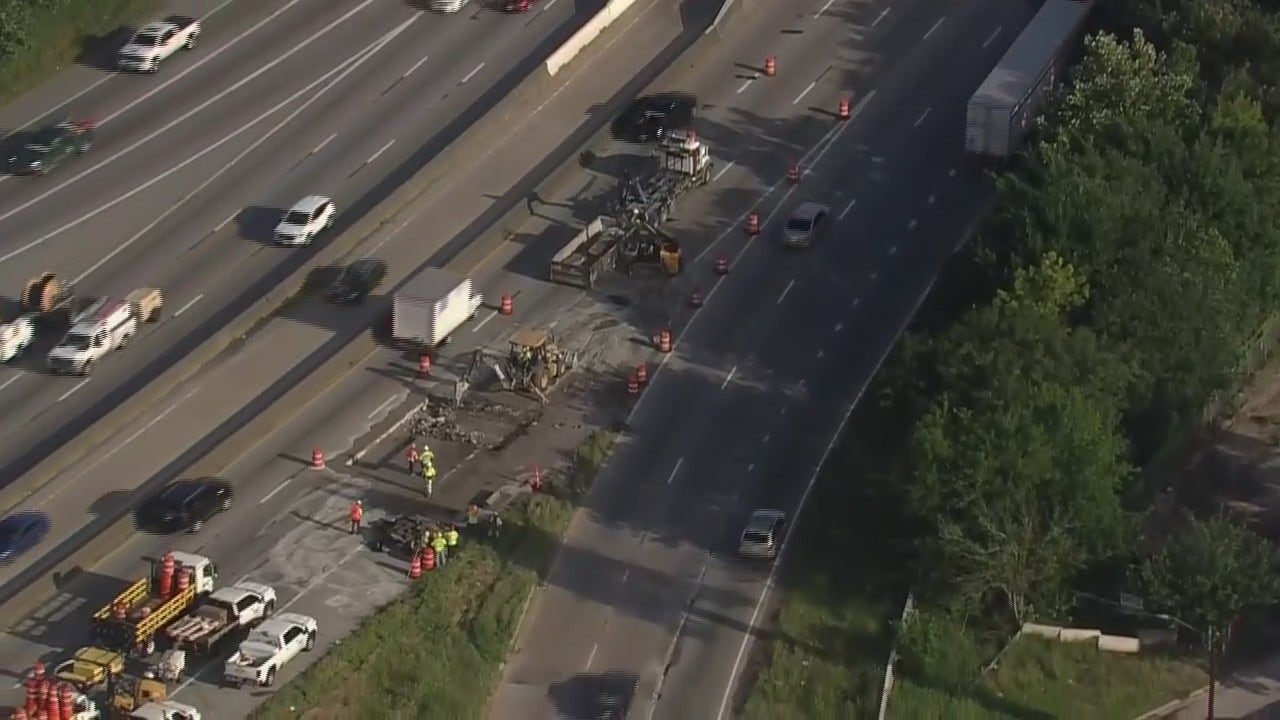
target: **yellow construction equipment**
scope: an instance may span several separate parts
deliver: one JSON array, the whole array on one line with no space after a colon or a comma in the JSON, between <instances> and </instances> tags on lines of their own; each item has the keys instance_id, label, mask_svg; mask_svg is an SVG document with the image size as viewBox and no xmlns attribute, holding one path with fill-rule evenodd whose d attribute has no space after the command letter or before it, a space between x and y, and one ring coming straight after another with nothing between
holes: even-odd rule
<instances>
[{"instance_id":1,"label":"yellow construction equipment","mask_svg":"<svg viewBox=\"0 0 1280 720\"><path fill-rule=\"evenodd\" d=\"M543 329L522 329L516 331L510 339L508 353L504 356L482 348L475 351L469 367L455 383L455 403L460 403L464 394L476 381L477 374L486 366L492 369L504 389L515 392L526 392L534 395L543 402L547 402L546 392L576 367L578 360L577 352L561 348L550 331Z\"/></svg>"},{"instance_id":2,"label":"yellow construction equipment","mask_svg":"<svg viewBox=\"0 0 1280 720\"><path fill-rule=\"evenodd\" d=\"M108 683L109 678L120 674L124 671L125 657L119 653L102 647L82 647L68 660L56 666L54 673L59 679L70 683L83 693Z\"/></svg>"},{"instance_id":3,"label":"yellow construction equipment","mask_svg":"<svg viewBox=\"0 0 1280 720\"><path fill-rule=\"evenodd\" d=\"M167 685L162 681L154 677L149 672L140 677L122 675L115 677L109 690L111 708L118 714L125 714L133 712L142 706L152 702L164 702L167 698Z\"/></svg>"}]
</instances>

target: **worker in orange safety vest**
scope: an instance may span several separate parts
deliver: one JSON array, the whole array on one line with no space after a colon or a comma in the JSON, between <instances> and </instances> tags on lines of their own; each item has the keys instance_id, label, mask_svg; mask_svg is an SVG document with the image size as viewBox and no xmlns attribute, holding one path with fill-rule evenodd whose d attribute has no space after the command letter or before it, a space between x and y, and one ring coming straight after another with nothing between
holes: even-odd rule
<instances>
[{"instance_id":1,"label":"worker in orange safety vest","mask_svg":"<svg viewBox=\"0 0 1280 720\"><path fill-rule=\"evenodd\" d=\"M420 457L417 449L414 443L412 441L406 450L406 456L409 474L417 474L415 469L420 463Z\"/></svg>"},{"instance_id":2,"label":"worker in orange safety vest","mask_svg":"<svg viewBox=\"0 0 1280 720\"><path fill-rule=\"evenodd\" d=\"M350 512L350 534L358 534L360 530L363 514L362 501L357 500L351 505Z\"/></svg>"}]
</instances>

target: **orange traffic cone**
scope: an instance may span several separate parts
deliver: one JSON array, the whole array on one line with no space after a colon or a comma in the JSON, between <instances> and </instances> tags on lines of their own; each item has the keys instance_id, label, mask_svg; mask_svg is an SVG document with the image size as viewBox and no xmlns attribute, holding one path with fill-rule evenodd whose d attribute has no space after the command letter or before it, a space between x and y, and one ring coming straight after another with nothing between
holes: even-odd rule
<instances>
[{"instance_id":1,"label":"orange traffic cone","mask_svg":"<svg viewBox=\"0 0 1280 720\"><path fill-rule=\"evenodd\" d=\"M723 256L718 257L715 263L715 272L719 275L727 275L729 272L729 261L727 257L722 255Z\"/></svg>"},{"instance_id":2,"label":"orange traffic cone","mask_svg":"<svg viewBox=\"0 0 1280 720\"><path fill-rule=\"evenodd\" d=\"M316 470L323 470L326 466L323 450L317 448L313 450L311 457L311 469Z\"/></svg>"},{"instance_id":3,"label":"orange traffic cone","mask_svg":"<svg viewBox=\"0 0 1280 720\"><path fill-rule=\"evenodd\" d=\"M670 329L664 329L659 332L657 345L660 352L664 353L668 353L672 351L672 335Z\"/></svg>"},{"instance_id":4,"label":"orange traffic cone","mask_svg":"<svg viewBox=\"0 0 1280 720\"><path fill-rule=\"evenodd\" d=\"M513 297L510 293L501 295L501 298L499 312L503 315L510 315L514 313Z\"/></svg>"},{"instance_id":5,"label":"orange traffic cone","mask_svg":"<svg viewBox=\"0 0 1280 720\"><path fill-rule=\"evenodd\" d=\"M413 580L421 578L423 569L422 557L423 553L415 552L412 557L409 566L408 573L408 577Z\"/></svg>"},{"instance_id":6,"label":"orange traffic cone","mask_svg":"<svg viewBox=\"0 0 1280 720\"><path fill-rule=\"evenodd\" d=\"M628 395L638 395L640 391L640 384L638 379L633 372L628 378L627 383L627 391Z\"/></svg>"},{"instance_id":7,"label":"orange traffic cone","mask_svg":"<svg viewBox=\"0 0 1280 720\"><path fill-rule=\"evenodd\" d=\"M840 120L849 120L851 117L850 102L848 98L841 98L838 103L837 118Z\"/></svg>"},{"instance_id":8,"label":"orange traffic cone","mask_svg":"<svg viewBox=\"0 0 1280 720\"><path fill-rule=\"evenodd\" d=\"M760 218L757 212L752 212L747 215L745 230L747 234L753 236L758 234L760 230Z\"/></svg>"},{"instance_id":9,"label":"orange traffic cone","mask_svg":"<svg viewBox=\"0 0 1280 720\"><path fill-rule=\"evenodd\" d=\"M642 362L636 367L635 376L639 384L643 385L647 383L648 379L647 368L647 364Z\"/></svg>"},{"instance_id":10,"label":"orange traffic cone","mask_svg":"<svg viewBox=\"0 0 1280 720\"><path fill-rule=\"evenodd\" d=\"M800 178L799 162L792 162L788 168L787 177L788 181L794 184L799 182Z\"/></svg>"},{"instance_id":11,"label":"orange traffic cone","mask_svg":"<svg viewBox=\"0 0 1280 720\"><path fill-rule=\"evenodd\" d=\"M776 57L771 55L765 58L764 67L764 75L768 77L772 77L776 75Z\"/></svg>"},{"instance_id":12,"label":"orange traffic cone","mask_svg":"<svg viewBox=\"0 0 1280 720\"><path fill-rule=\"evenodd\" d=\"M419 358L419 363L418 367L420 376L429 376L431 373L432 362L429 353L423 352Z\"/></svg>"},{"instance_id":13,"label":"orange traffic cone","mask_svg":"<svg viewBox=\"0 0 1280 720\"><path fill-rule=\"evenodd\" d=\"M697 308L701 307L703 304L703 298L702 294L698 288L695 288L691 294L689 300L690 306Z\"/></svg>"}]
</instances>

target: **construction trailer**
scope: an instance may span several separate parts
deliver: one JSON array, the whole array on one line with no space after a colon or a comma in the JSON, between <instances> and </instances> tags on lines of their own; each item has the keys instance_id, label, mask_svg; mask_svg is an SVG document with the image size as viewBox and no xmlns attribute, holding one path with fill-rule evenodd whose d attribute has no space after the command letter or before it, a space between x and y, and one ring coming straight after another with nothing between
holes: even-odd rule
<instances>
[{"instance_id":1,"label":"construction trailer","mask_svg":"<svg viewBox=\"0 0 1280 720\"><path fill-rule=\"evenodd\" d=\"M552 257L549 278L554 282L587 289L592 288L605 273L616 269L629 273L636 264L658 263L668 275L678 274L682 268L682 255L678 242L659 228L669 217L679 199L688 192L711 181L713 164L709 148L692 131L674 131L659 144L652 157L653 167L649 172L627 177L619 184L617 197L608 213L594 219Z\"/></svg>"},{"instance_id":2,"label":"construction trailer","mask_svg":"<svg viewBox=\"0 0 1280 720\"><path fill-rule=\"evenodd\" d=\"M967 103L964 147L967 153L988 160L1002 161L1008 159L1019 150L1034 126L1035 120L1061 82L1067 60L1094 4L1094 0L1047 0Z\"/></svg>"}]
</instances>

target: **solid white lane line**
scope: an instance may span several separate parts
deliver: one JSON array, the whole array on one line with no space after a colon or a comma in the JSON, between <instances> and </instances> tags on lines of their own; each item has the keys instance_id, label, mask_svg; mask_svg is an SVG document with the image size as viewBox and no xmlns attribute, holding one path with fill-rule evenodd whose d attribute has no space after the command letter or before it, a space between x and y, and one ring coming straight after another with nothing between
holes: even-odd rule
<instances>
[{"instance_id":1,"label":"solid white lane line","mask_svg":"<svg viewBox=\"0 0 1280 720\"><path fill-rule=\"evenodd\" d=\"M469 81L485 66L485 62L481 62L478 66L469 73L461 80L459 84L465 84Z\"/></svg>"},{"instance_id":2,"label":"solid white lane line","mask_svg":"<svg viewBox=\"0 0 1280 720\"><path fill-rule=\"evenodd\" d=\"M795 105L799 103L809 92L813 90L816 85L816 81L813 81L794 99L792 104Z\"/></svg>"},{"instance_id":3,"label":"solid white lane line","mask_svg":"<svg viewBox=\"0 0 1280 720\"><path fill-rule=\"evenodd\" d=\"M943 23L945 19L945 16L939 18L930 29L923 37L923 39L927 40Z\"/></svg>"},{"instance_id":4,"label":"solid white lane line","mask_svg":"<svg viewBox=\"0 0 1280 720\"><path fill-rule=\"evenodd\" d=\"M280 483L270 492L262 498L259 502L260 505L266 503L273 497L288 486L295 477L291 476Z\"/></svg>"},{"instance_id":5,"label":"solid white lane line","mask_svg":"<svg viewBox=\"0 0 1280 720\"><path fill-rule=\"evenodd\" d=\"M389 141L365 161L364 165L372 164L375 160L395 143L395 138Z\"/></svg>"},{"instance_id":6,"label":"solid white lane line","mask_svg":"<svg viewBox=\"0 0 1280 720\"><path fill-rule=\"evenodd\" d=\"M15 382L20 378L23 377L24 373L20 371L7 380L2 384L0 384L0 392L6 388Z\"/></svg>"},{"instance_id":7,"label":"solid white lane line","mask_svg":"<svg viewBox=\"0 0 1280 720\"><path fill-rule=\"evenodd\" d=\"M850 201L843 210L838 217L838 220L843 220L853 208L857 202L856 198L850 200Z\"/></svg>"},{"instance_id":8,"label":"solid white lane line","mask_svg":"<svg viewBox=\"0 0 1280 720\"><path fill-rule=\"evenodd\" d=\"M231 222L240 214L241 210L234 211L216 226L213 231L215 233L221 231L227 224Z\"/></svg>"},{"instance_id":9,"label":"solid white lane line","mask_svg":"<svg viewBox=\"0 0 1280 720\"><path fill-rule=\"evenodd\" d=\"M991 34L982 44L981 47L984 48L988 47L989 44L994 41L996 37L1000 34L1002 30L1002 26L998 26Z\"/></svg>"},{"instance_id":10,"label":"solid white lane line","mask_svg":"<svg viewBox=\"0 0 1280 720\"><path fill-rule=\"evenodd\" d=\"M542 12L549 11L559 0L551 0L543 5Z\"/></svg>"},{"instance_id":11,"label":"solid white lane line","mask_svg":"<svg viewBox=\"0 0 1280 720\"><path fill-rule=\"evenodd\" d=\"M90 378L85 378L63 394L58 398L58 402L62 402L87 384L90 380Z\"/></svg>"},{"instance_id":12,"label":"solid white lane line","mask_svg":"<svg viewBox=\"0 0 1280 720\"><path fill-rule=\"evenodd\" d=\"M720 387L723 391L732 380L736 372L736 366L737 365L733 366L724 379Z\"/></svg>"},{"instance_id":13,"label":"solid white lane line","mask_svg":"<svg viewBox=\"0 0 1280 720\"><path fill-rule=\"evenodd\" d=\"M683 457L679 457L677 461L670 473L667 479L666 484L672 484L680 469L682 465L683 461Z\"/></svg>"},{"instance_id":14,"label":"solid white lane line","mask_svg":"<svg viewBox=\"0 0 1280 720\"><path fill-rule=\"evenodd\" d=\"M736 94L740 94L746 90L750 86L754 80L753 79L749 79L744 81L742 85L740 86L736 92Z\"/></svg>"},{"instance_id":15,"label":"solid white lane line","mask_svg":"<svg viewBox=\"0 0 1280 720\"><path fill-rule=\"evenodd\" d=\"M871 25L872 29L879 25L882 20L889 14L891 8L886 7L876 18Z\"/></svg>"},{"instance_id":16,"label":"solid white lane line","mask_svg":"<svg viewBox=\"0 0 1280 720\"><path fill-rule=\"evenodd\" d=\"M822 14L834 4L835 0L828 0L813 16L815 19L819 18Z\"/></svg>"},{"instance_id":17,"label":"solid white lane line","mask_svg":"<svg viewBox=\"0 0 1280 720\"><path fill-rule=\"evenodd\" d=\"M173 317L178 317L184 313L202 299L205 294L201 293L189 301L174 313Z\"/></svg>"},{"instance_id":18,"label":"solid white lane line","mask_svg":"<svg viewBox=\"0 0 1280 720\"><path fill-rule=\"evenodd\" d=\"M381 404L367 416L367 419L371 420L387 409L388 407L399 399L400 395L398 393L391 396Z\"/></svg>"},{"instance_id":19,"label":"solid white lane line","mask_svg":"<svg viewBox=\"0 0 1280 720\"><path fill-rule=\"evenodd\" d=\"M429 56L424 56L419 60L412 66L402 74L401 79L406 78L410 75L415 71L429 59Z\"/></svg>"},{"instance_id":20,"label":"solid white lane line","mask_svg":"<svg viewBox=\"0 0 1280 720\"><path fill-rule=\"evenodd\" d=\"M492 320L498 315L498 311L491 311L483 320L478 323L472 328L472 332L478 332L485 325Z\"/></svg>"},{"instance_id":21,"label":"solid white lane line","mask_svg":"<svg viewBox=\"0 0 1280 720\"><path fill-rule=\"evenodd\" d=\"M267 63L258 67L255 71L166 124L92 166L65 180L34 197L0 214L0 220L4 220L40 202L76 182L125 156L188 119L201 113L210 106L253 80L343 23L349 18L370 4L374 0L365 0L361 4L278 57ZM97 122L100 126L121 113L117 112ZM169 80L177 80L180 75Z\"/></svg>"},{"instance_id":22,"label":"solid white lane line","mask_svg":"<svg viewBox=\"0 0 1280 720\"><path fill-rule=\"evenodd\" d=\"M334 132L319 144L312 150L310 151L309 155L314 155L318 153L334 139L335 139L338 133Z\"/></svg>"},{"instance_id":23,"label":"solid white lane line","mask_svg":"<svg viewBox=\"0 0 1280 720\"><path fill-rule=\"evenodd\" d=\"M789 292L795 284L795 280L793 278L788 284L776 301L776 304L782 304Z\"/></svg>"},{"instance_id":24,"label":"solid white lane line","mask_svg":"<svg viewBox=\"0 0 1280 720\"><path fill-rule=\"evenodd\" d=\"M718 180L730 169L736 164L736 161L730 161L711 178L713 182Z\"/></svg>"},{"instance_id":25,"label":"solid white lane line","mask_svg":"<svg viewBox=\"0 0 1280 720\"><path fill-rule=\"evenodd\" d=\"M922 114L918 117L913 126L914 127L918 127L922 124L929 114L931 109L926 107Z\"/></svg>"},{"instance_id":26,"label":"solid white lane line","mask_svg":"<svg viewBox=\"0 0 1280 720\"><path fill-rule=\"evenodd\" d=\"M175 402L141 428L136 431L123 441L117 445L103 458L98 462L102 462L109 458L122 449L165 418L196 392L202 386L196 385L181 398Z\"/></svg>"},{"instance_id":27,"label":"solid white lane line","mask_svg":"<svg viewBox=\"0 0 1280 720\"><path fill-rule=\"evenodd\" d=\"M409 20L367 49L366 54L348 67L282 120L177 202L168 208L150 223L125 241L115 247L101 259L72 280L73 285L78 283L130 246L182 206L186 201L200 193L244 158L250 154L318 100L330 89L338 85L340 81L377 53L384 46L420 16L414 15ZM186 160L179 167L165 173L123 196L60 228L0 258L0 263L28 249L36 246L66 229L79 224L151 185L185 165L194 162L210 148ZM328 80L327 74L260 117L267 117L277 109L291 103L299 96ZM231 136L223 139L219 144L228 140Z\"/></svg>"}]
</instances>

